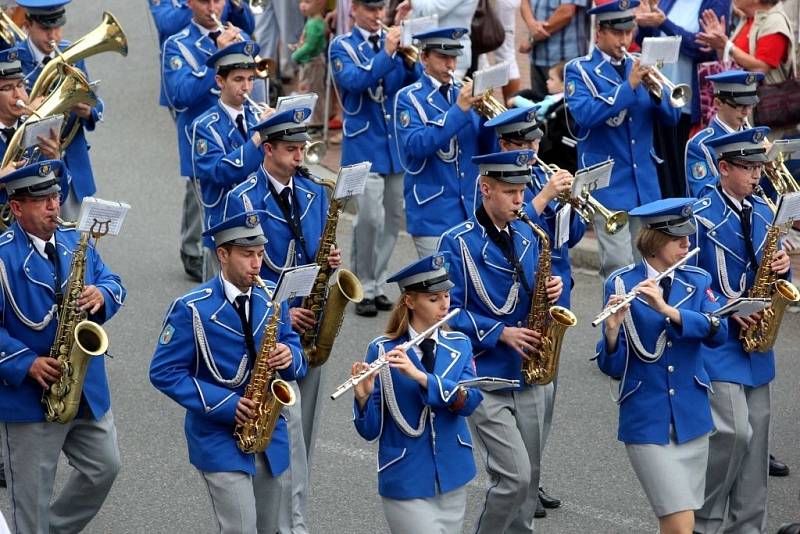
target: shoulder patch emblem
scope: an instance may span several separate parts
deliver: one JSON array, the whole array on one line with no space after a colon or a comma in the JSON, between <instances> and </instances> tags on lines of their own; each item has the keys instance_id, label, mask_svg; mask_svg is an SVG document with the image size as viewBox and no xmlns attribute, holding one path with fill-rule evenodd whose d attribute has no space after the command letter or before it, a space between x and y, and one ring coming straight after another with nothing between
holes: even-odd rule
<instances>
[{"instance_id":1,"label":"shoulder patch emblem","mask_svg":"<svg viewBox=\"0 0 800 534\"><path fill-rule=\"evenodd\" d=\"M706 177L708 173L707 167L705 163L700 160L693 165L691 170L692 176L695 180L700 180Z\"/></svg>"},{"instance_id":2,"label":"shoulder patch emblem","mask_svg":"<svg viewBox=\"0 0 800 534\"><path fill-rule=\"evenodd\" d=\"M175 56L171 58L170 62L170 66L172 70L177 70L181 68L183 63L180 57Z\"/></svg>"},{"instance_id":3,"label":"shoulder patch emblem","mask_svg":"<svg viewBox=\"0 0 800 534\"><path fill-rule=\"evenodd\" d=\"M575 82L573 81L569 81L566 87L568 96L572 96L574 94L575 90Z\"/></svg>"},{"instance_id":4,"label":"shoulder patch emblem","mask_svg":"<svg viewBox=\"0 0 800 534\"><path fill-rule=\"evenodd\" d=\"M335 71L340 72L343 70L343 63L341 59L337 58L338 59L335 59L333 63L334 69Z\"/></svg>"},{"instance_id":5,"label":"shoulder patch emblem","mask_svg":"<svg viewBox=\"0 0 800 534\"><path fill-rule=\"evenodd\" d=\"M196 153L201 156L205 155L207 152L208 147L207 146L207 141L204 139L198 139L196 143Z\"/></svg>"},{"instance_id":6,"label":"shoulder patch emblem","mask_svg":"<svg viewBox=\"0 0 800 534\"><path fill-rule=\"evenodd\" d=\"M159 341L160 345L165 345L169 343L173 337L175 329L171 324L167 324L164 328L160 336Z\"/></svg>"},{"instance_id":7,"label":"shoulder patch emblem","mask_svg":"<svg viewBox=\"0 0 800 534\"><path fill-rule=\"evenodd\" d=\"M405 128L409 126L411 121L410 117L409 112L404 110L400 114L399 118L401 126Z\"/></svg>"}]
</instances>

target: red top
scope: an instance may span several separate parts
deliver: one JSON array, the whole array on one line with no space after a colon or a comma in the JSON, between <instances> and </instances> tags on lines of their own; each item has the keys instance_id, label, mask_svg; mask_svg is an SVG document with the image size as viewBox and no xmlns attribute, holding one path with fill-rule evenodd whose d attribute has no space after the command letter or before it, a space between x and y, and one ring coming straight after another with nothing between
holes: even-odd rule
<instances>
[{"instance_id":1,"label":"red top","mask_svg":"<svg viewBox=\"0 0 800 534\"><path fill-rule=\"evenodd\" d=\"M753 23L753 18L749 18L739 33L733 39L733 43L736 47L753 56L757 59L766 63L772 68L777 68L785 61L790 48L790 43L788 38L780 32L759 37L756 42L756 49L754 55L749 48L749 36Z\"/></svg>"}]
</instances>

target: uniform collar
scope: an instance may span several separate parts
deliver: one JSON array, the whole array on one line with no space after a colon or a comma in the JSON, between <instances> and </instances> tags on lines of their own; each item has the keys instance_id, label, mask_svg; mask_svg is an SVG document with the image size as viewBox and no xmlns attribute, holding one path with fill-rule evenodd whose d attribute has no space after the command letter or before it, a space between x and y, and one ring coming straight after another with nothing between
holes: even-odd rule
<instances>
[{"instance_id":1,"label":"uniform collar","mask_svg":"<svg viewBox=\"0 0 800 534\"><path fill-rule=\"evenodd\" d=\"M191 23L198 29L202 36L207 36L213 31L210 29L206 28L203 26L199 24L192 18Z\"/></svg>"},{"instance_id":2,"label":"uniform collar","mask_svg":"<svg viewBox=\"0 0 800 534\"><path fill-rule=\"evenodd\" d=\"M647 261L643 259L644 265L645 263L646 275L647 279L655 278L661 274L661 273L651 266ZM668 274L668 278L672 281L674 281L674 270Z\"/></svg>"},{"instance_id":3,"label":"uniform collar","mask_svg":"<svg viewBox=\"0 0 800 534\"><path fill-rule=\"evenodd\" d=\"M355 30L356 28L362 36L364 41L366 42L368 41L370 36L375 35L381 36L381 32L379 29L378 32L372 33L358 26L355 26Z\"/></svg>"},{"instance_id":4,"label":"uniform collar","mask_svg":"<svg viewBox=\"0 0 800 534\"><path fill-rule=\"evenodd\" d=\"M408 329L408 333L409 339L414 339L421 333L417 332L409 323ZM438 345L439 330L438 327L427 339L431 339ZM417 354L423 354L421 349L418 345L413 347Z\"/></svg>"},{"instance_id":5,"label":"uniform collar","mask_svg":"<svg viewBox=\"0 0 800 534\"><path fill-rule=\"evenodd\" d=\"M426 73L426 75L434 89L438 91L442 84L441 82Z\"/></svg>"},{"instance_id":6,"label":"uniform collar","mask_svg":"<svg viewBox=\"0 0 800 534\"><path fill-rule=\"evenodd\" d=\"M624 65L625 60L623 59L620 60L613 58L608 54L598 48L598 50L600 53L605 62L606 62L613 66L617 66Z\"/></svg>"},{"instance_id":7,"label":"uniform collar","mask_svg":"<svg viewBox=\"0 0 800 534\"><path fill-rule=\"evenodd\" d=\"M273 177L264 168L264 172L268 179L269 183L271 183L277 195L280 195L283 189L287 187L293 192L293 177L291 177L287 185L281 183Z\"/></svg>"},{"instance_id":8,"label":"uniform collar","mask_svg":"<svg viewBox=\"0 0 800 534\"><path fill-rule=\"evenodd\" d=\"M244 295L250 298L252 293L252 287L248 288L248 292L243 292L237 287L230 282L225 279L224 275L220 272L220 277L222 281L225 294L227 300L232 304L234 304L237 297L241 295Z\"/></svg>"},{"instance_id":9,"label":"uniform collar","mask_svg":"<svg viewBox=\"0 0 800 534\"><path fill-rule=\"evenodd\" d=\"M26 232L26 233L35 249L43 258L48 259L48 257L45 251L45 246L47 242L52 243L55 247L55 234L48 240L50 241L45 241L38 237Z\"/></svg>"},{"instance_id":10,"label":"uniform collar","mask_svg":"<svg viewBox=\"0 0 800 534\"><path fill-rule=\"evenodd\" d=\"M241 110L237 110L234 108L224 103L220 97L219 103L220 107L227 113L233 123L235 124L237 116L245 114L244 105Z\"/></svg>"},{"instance_id":11,"label":"uniform collar","mask_svg":"<svg viewBox=\"0 0 800 534\"><path fill-rule=\"evenodd\" d=\"M750 202L746 198L742 203L737 199L724 190L724 188L720 185L719 189L724 197L725 197L736 207L738 211L741 211L743 204L747 206L752 206Z\"/></svg>"},{"instance_id":12,"label":"uniform collar","mask_svg":"<svg viewBox=\"0 0 800 534\"><path fill-rule=\"evenodd\" d=\"M28 38L28 46L33 58L36 63L42 63L43 60L47 55L36 46L30 38ZM52 58L54 53L51 53L50 57Z\"/></svg>"}]
</instances>

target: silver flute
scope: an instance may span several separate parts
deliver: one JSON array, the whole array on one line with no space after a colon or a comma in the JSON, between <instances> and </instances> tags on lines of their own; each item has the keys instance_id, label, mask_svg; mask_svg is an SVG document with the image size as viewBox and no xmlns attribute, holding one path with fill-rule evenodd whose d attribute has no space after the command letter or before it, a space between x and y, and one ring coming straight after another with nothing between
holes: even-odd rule
<instances>
[{"instance_id":1,"label":"silver flute","mask_svg":"<svg viewBox=\"0 0 800 534\"><path fill-rule=\"evenodd\" d=\"M376 372L377 372L390 362L382 355L371 363L368 368L363 370L358 374L349 378L335 389L335 390L330 396L333 401ZM460 308L453 308L446 316L424 331L420 333L414 338L393 348L406 351L410 348L419 344L425 339L435 332L438 328L451 319L460 312Z\"/></svg>"},{"instance_id":2,"label":"silver flute","mask_svg":"<svg viewBox=\"0 0 800 534\"><path fill-rule=\"evenodd\" d=\"M621 301L606 307L591 323L593 327L596 327L611 316L619 311L626 305L630 303L638 296L639 292L634 289L623 296ZM686 256L658 275L653 279L657 282L669 275L678 268L682 266L690 259L699 253L700 249L697 247L688 252Z\"/></svg>"}]
</instances>

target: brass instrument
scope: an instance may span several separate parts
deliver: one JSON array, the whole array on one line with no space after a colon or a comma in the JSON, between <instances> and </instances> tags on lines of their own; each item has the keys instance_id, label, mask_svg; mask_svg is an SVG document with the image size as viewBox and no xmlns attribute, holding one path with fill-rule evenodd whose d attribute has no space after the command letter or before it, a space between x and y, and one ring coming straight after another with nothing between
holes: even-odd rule
<instances>
[{"instance_id":1,"label":"brass instrument","mask_svg":"<svg viewBox=\"0 0 800 534\"><path fill-rule=\"evenodd\" d=\"M774 345L786 306L790 303L800 302L800 291L792 283L777 277L777 273L773 271L770 266L773 254L777 251L778 241L782 227L772 224L768 229L762 254L762 260L757 270L754 283L747 296L751 298L758 298L771 299L770 305L764 309L760 318L756 324L740 330L740 337L745 352L764 352L770 350Z\"/></svg>"},{"instance_id":2,"label":"brass instrument","mask_svg":"<svg viewBox=\"0 0 800 534\"><path fill-rule=\"evenodd\" d=\"M331 198L324 227L320 239L315 261L320 268L310 294L304 298L301 307L313 311L315 316L315 328L306 330L300 337L310 367L322 366L328 359L335 339L339 332L344 316L344 309L349 302L357 303L362 301L364 295L362 285L354 273L340 267L335 274L328 264L328 256L331 249L335 247L337 226L340 214L343 210L346 199L337 199ZM328 188L332 196L336 181L323 179L308 175L313 181ZM329 281L333 282L329 288Z\"/></svg>"},{"instance_id":3,"label":"brass instrument","mask_svg":"<svg viewBox=\"0 0 800 534\"><path fill-rule=\"evenodd\" d=\"M304 156L305 162L311 165L317 165L321 163L327 152L327 144L323 141L307 141L304 148Z\"/></svg>"},{"instance_id":4,"label":"brass instrument","mask_svg":"<svg viewBox=\"0 0 800 534\"><path fill-rule=\"evenodd\" d=\"M602 205L600 202L593 198L589 192L584 190L576 197L572 197L570 192L564 192L558 197L558 201L563 204L570 204L579 216L587 223L592 223L595 214L598 214L605 220L604 229L607 234L612 235L620 231L628 223L628 214L624 211L612 211ZM536 161L549 177L561 170L556 164L547 164L537 157ZM602 165L606 165L605 161Z\"/></svg>"},{"instance_id":5,"label":"brass instrument","mask_svg":"<svg viewBox=\"0 0 800 534\"><path fill-rule=\"evenodd\" d=\"M231 0L231 4L238 9L245 3L247 4L253 14L257 15L263 13L263 12L267 5L269 0Z\"/></svg>"},{"instance_id":6,"label":"brass instrument","mask_svg":"<svg viewBox=\"0 0 800 534\"><path fill-rule=\"evenodd\" d=\"M368 368L360 372L358 375L349 377L346 381L339 385L329 398L335 400L361 382L370 376L379 371L389 363L382 353L377 359L370 363ZM405 351L414 346L419 345L422 341L430 336L440 327L446 323L461 311L460 308L453 308L447 315L409 341L395 347L396 349Z\"/></svg>"},{"instance_id":7,"label":"brass instrument","mask_svg":"<svg viewBox=\"0 0 800 534\"><path fill-rule=\"evenodd\" d=\"M770 209L772 211L773 215L777 213L777 205L760 185L755 185L753 189L753 193L761 198L767 205Z\"/></svg>"},{"instance_id":8,"label":"brass instrument","mask_svg":"<svg viewBox=\"0 0 800 534\"><path fill-rule=\"evenodd\" d=\"M409 67L415 64L419 61L420 52L419 48L412 44L407 46L398 46L397 51L403 58L405 62ZM382 22L378 22L383 31L389 31L390 28Z\"/></svg>"},{"instance_id":9,"label":"brass instrument","mask_svg":"<svg viewBox=\"0 0 800 534\"><path fill-rule=\"evenodd\" d=\"M654 65L646 77L648 83L646 84L648 89L656 98L662 99L665 88L669 94L669 103L671 107L677 108L681 108L690 103L692 95L690 86L686 84L680 84L676 85L672 82ZM636 58L629 53L625 47L621 47L621 51L628 60L635 61Z\"/></svg>"},{"instance_id":10,"label":"brass instrument","mask_svg":"<svg viewBox=\"0 0 800 534\"><path fill-rule=\"evenodd\" d=\"M790 193L800 192L800 186L785 165L786 158L783 151L778 151L777 158L764 164L764 173L771 183L778 196ZM773 145L780 143L782 141L776 141Z\"/></svg>"},{"instance_id":11,"label":"brass instrument","mask_svg":"<svg viewBox=\"0 0 800 534\"><path fill-rule=\"evenodd\" d=\"M256 65L256 75L260 78L265 79L269 77L271 71L274 70L274 61L269 58L262 58L259 54L254 57ZM212 20L217 24L217 31L223 32L226 30L226 26L222 24L216 14L212 12L211 16ZM239 41L245 40L240 34L236 36ZM252 0L251 1L252 6Z\"/></svg>"},{"instance_id":12,"label":"brass instrument","mask_svg":"<svg viewBox=\"0 0 800 534\"><path fill-rule=\"evenodd\" d=\"M74 419L79 409L84 381L91 358L105 354L108 347L108 339L104 330L99 324L86 319L86 312L80 309L77 302L84 289L86 265L86 255L90 237L97 239L106 234L107 230L101 232L99 223L95 223L99 230L82 233L76 249L73 254L66 290L58 312L58 324L55 338L50 350L49 356L59 361L61 369L60 378L44 391L42 398L46 420L50 422L66 423Z\"/></svg>"},{"instance_id":13,"label":"brass instrument","mask_svg":"<svg viewBox=\"0 0 800 534\"><path fill-rule=\"evenodd\" d=\"M13 45L18 42L24 41L27 39L27 35L14 21L8 14L5 9L0 9L0 38L8 44Z\"/></svg>"},{"instance_id":14,"label":"brass instrument","mask_svg":"<svg viewBox=\"0 0 800 534\"><path fill-rule=\"evenodd\" d=\"M499 115L507 110L506 106L501 102L492 94L492 90L486 90L481 96L480 100L474 103L473 106L477 113L487 119L491 119ZM453 85L456 87L462 87L464 83L473 81L470 77L464 77L462 82L456 80L454 72L450 71L449 73L451 77Z\"/></svg>"},{"instance_id":15,"label":"brass instrument","mask_svg":"<svg viewBox=\"0 0 800 534\"><path fill-rule=\"evenodd\" d=\"M558 305L550 306L546 286L551 277L552 265L550 240L546 232L526 215L523 210L518 210L517 217L530 227L540 240L539 262L536 274L534 292L531 298L531 308L527 318L527 327L541 334L540 347L526 360L522 360L522 373L526 384L545 385L551 383L557 374L563 337L567 328L577 325L577 317L568 309Z\"/></svg>"},{"instance_id":16,"label":"brass instrument","mask_svg":"<svg viewBox=\"0 0 800 534\"><path fill-rule=\"evenodd\" d=\"M607 306L591 323L593 327L596 327L611 316L618 312L626 305L632 302L640 294L634 289L623 296L622 300L614 304ZM700 252L700 248L696 247L690 251L683 258L655 277L654 279L657 283L662 279L668 276L678 268L684 265L688 260L692 258Z\"/></svg>"},{"instance_id":17,"label":"brass instrument","mask_svg":"<svg viewBox=\"0 0 800 534\"><path fill-rule=\"evenodd\" d=\"M276 371L267 364L270 353L276 348L281 309L279 304L273 302L273 312L266 326L252 370L250 380L245 390L244 397L256 403L256 416L243 425L237 424L234 431L234 436L240 450L246 453L259 453L265 451L271 440L282 406L292 406L296 401L294 391L289 383L276 377ZM257 275L254 280L255 284L265 290L265 284Z\"/></svg>"}]
</instances>

